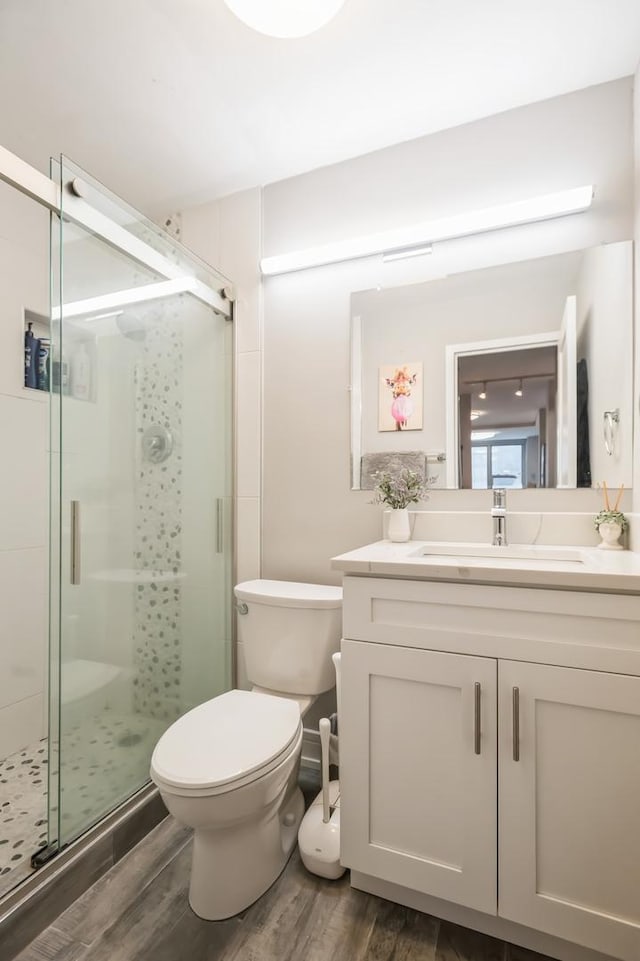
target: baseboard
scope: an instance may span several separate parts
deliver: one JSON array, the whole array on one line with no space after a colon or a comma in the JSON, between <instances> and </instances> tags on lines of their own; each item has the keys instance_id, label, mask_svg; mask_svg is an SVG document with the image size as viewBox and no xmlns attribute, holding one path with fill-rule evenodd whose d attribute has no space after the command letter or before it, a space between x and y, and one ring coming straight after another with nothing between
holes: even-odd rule
<instances>
[{"instance_id":1,"label":"baseboard","mask_svg":"<svg viewBox=\"0 0 640 961\"><path fill-rule=\"evenodd\" d=\"M305 728L303 734L301 761L301 766L305 768L320 772L321 764L321 752L319 731Z\"/></svg>"},{"instance_id":2,"label":"baseboard","mask_svg":"<svg viewBox=\"0 0 640 961\"><path fill-rule=\"evenodd\" d=\"M398 903L430 915L526 948L539 954L562 961L616 961L612 957L540 932L498 917L489 915L385 881L351 869L350 879L352 887L393 902Z\"/></svg>"}]
</instances>

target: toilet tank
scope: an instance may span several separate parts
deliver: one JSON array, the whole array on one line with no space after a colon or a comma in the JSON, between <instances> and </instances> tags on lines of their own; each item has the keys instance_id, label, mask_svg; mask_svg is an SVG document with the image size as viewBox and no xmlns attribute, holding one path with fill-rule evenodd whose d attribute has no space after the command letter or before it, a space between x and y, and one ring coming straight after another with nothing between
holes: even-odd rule
<instances>
[{"instance_id":1,"label":"toilet tank","mask_svg":"<svg viewBox=\"0 0 640 961\"><path fill-rule=\"evenodd\" d=\"M339 650L342 626L342 589L337 587L273 580L254 580L238 584L235 589L238 609L238 639L243 645L248 678L253 685L289 694L317 695L335 686L335 674L331 655Z\"/></svg>"}]
</instances>

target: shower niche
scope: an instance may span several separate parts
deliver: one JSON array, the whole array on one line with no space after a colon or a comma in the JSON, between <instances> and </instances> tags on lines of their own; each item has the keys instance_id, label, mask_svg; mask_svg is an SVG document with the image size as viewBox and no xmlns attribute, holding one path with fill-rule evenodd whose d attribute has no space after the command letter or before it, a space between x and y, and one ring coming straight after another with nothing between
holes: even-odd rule
<instances>
[{"instance_id":1,"label":"shower niche","mask_svg":"<svg viewBox=\"0 0 640 961\"><path fill-rule=\"evenodd\" d=\"M50 317L31 309L24 307L23 312L23 341L24 345L22 363L24 373L23 382L25 388L45 392L49 391L50 364L49 360L50 346Z\"/></svg>"},{"instance_id":2,"label":"shower niche","mask_svg":"<svg viewBox=\"0 0 640 961\"><path fill-rule=\"evenodd\" d=\"M26 307L23 312L24 346L23 364L24 368L24 387L29 390L36 390L45 394L51 391L82 401L96 401L98 360L97 332L88 331L81 325L68 321L64 344L60 332L60 320L54 320L52 325L50 318ZM99 317L93 319L94 323L103 319Z\"/></svg>"}]
</instances>

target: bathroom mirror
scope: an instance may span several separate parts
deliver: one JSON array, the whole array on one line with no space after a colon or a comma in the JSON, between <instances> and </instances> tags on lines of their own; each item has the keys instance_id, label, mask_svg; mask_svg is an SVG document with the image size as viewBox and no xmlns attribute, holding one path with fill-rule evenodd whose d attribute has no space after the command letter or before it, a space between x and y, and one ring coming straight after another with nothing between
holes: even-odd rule
<instances>
[{"instance_id":1,"label":"bathroom mirror","mask_svg":"<svg viewBox=\"0 0 640 961\"><path fill-rule=\"evenodd\" d=\"M352 489L372 489L376 471L406 467L424 472L435 488L486 488L591 487L604 480L612 486L632 484L632 241L625 241L447 276L408 286L360 291L351 295L352 381Z\"/></svg>"}]
</instances>

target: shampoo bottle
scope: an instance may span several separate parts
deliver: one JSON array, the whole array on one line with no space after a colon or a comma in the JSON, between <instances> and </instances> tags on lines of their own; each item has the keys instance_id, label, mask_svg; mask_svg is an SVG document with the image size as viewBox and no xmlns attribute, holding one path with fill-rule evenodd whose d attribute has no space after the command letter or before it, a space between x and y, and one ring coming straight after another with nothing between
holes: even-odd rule
<instances>
[{"instance_id":1,"label":"shampoo bottle","mask_svg":"<svg viewBox=\"0 0 640 961\"><path fill-rule=\"evenodd\" d=\"M38 390L48 391L50 386L50 342L48 338L41 338L38 342L36 378L36 386Z\"/></svg>"},{"instance_id":2,"label":"shampoo bottle","mask_svg":"<svg viewBox=\"0 0 640 961\"><path fill-rule=\"evenodd\" d=\"M84 343L81 343L73 356L71 368L71 389L73 396L79 399L86 400L90 400L91 378L91 366L89 354Z\"/></svg>"},{"instance_id":3,"label":"shampoo bottle","mask_svg":"<svg viewBox=\"0 0 640 961\"><path fill-rule=\"evenodd\" d=\"M51 386L53 391L65 395L69 393L69 365L63 354L61 357L59 344L52 345L51 360Z\"/></svg>"},{"instance_id":4,"label":"shampoo bottle","mask_svg":"<svg viewBox=\"0 0 640 961\"><path fill-rule=\"evenodd\" d=\"M24 356L24 383L26 387L33 388L37 388L37 358L39 347L39 341L35 336L32 329L32 323L28 321L28 327L25 333Z\"/></svg>"}]
</instances>

